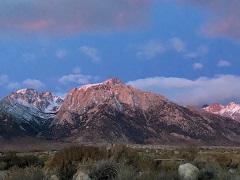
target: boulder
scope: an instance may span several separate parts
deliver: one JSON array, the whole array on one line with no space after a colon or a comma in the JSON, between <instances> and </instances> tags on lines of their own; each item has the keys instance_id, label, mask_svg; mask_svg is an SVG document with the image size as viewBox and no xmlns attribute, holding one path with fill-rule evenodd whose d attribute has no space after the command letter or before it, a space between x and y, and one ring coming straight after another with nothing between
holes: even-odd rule
<instances>
[{"instance_id":1,"label":"boulder","mask_svg":"<svg viewBox=\"0 0 240 180\"><path fill-rule=\"evenodd\" d=\"M80 171L76 173L73 175L73 176L72 180L91 180L91 178L85 173Z\"/></svg>"},{"instance_id":2,"label":"boulder","mask_svg":"<svg viewBox=\"0 0 240 180\"><path fill-rule=\"evenodd\" d=\"M52 175L50 178L50 180L59 180L59 179L56 175Z\"/></svg>"},{"instance_id":3,"label":"boulder","mask_svg":"<svg viewBox=\"0 0 240 180\"><path fill-rule=\"evenodd\" d=\"M198 180L199 175L200 173L198 168L191 164L190 163L186 163L186 164L179 165L178 171L180 179L183 180Z\"/></svg>"}]
</instances>

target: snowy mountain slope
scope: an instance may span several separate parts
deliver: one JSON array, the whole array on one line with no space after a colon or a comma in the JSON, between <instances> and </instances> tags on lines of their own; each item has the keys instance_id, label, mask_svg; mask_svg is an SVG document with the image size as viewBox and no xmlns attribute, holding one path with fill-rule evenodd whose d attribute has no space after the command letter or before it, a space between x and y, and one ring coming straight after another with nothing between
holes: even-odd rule
<instances>
[{"instance_id":1,"label":"snowy mountain slope","mask_svg":"<svg viewBox=\"0 0 240 180\"><path fill-rule=\"evenodd\" d=\"M223 116L225 116L231 118L240 122L240 104L234 103L236 102L232 102L230 103L226 106L221 105L217 103L215 103L211 105L204 108L203 109L209 112Z\"/></svg>"},{"instance_id":2,"label":"snowy mountain slope","mask_svg":"<svg viewBox=\"0 0 240 180\"><path fill-rule=\"evenodd\" d=\"M0 102L0 112L2 112L6 114L19 124L27 124L33 128L36 132L40 132L42 129L50 124L52 119L54 118L60 107L63 101L64 100L57 96L54 96L49 92L40 93L33 89L23 89L12 93L2 100Z\"/></svg>"}]
</instances>

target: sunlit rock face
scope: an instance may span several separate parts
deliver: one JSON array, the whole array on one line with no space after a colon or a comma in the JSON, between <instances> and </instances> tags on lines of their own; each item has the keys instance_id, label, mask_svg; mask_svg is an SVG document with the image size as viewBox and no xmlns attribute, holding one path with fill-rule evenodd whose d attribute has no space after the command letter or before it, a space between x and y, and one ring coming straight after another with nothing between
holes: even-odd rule
<instances>
[{"instance_id":1,"label":"sunlit rock face","mask_svg":"<svg viewBox=\"0 0 240 180\"><path fill-rule=\"evenodd\" d=\"M240 129L234 128L240 124L233 120L210 114L205 112L193 110L179 105L167 99L161 95L136 89L128 85L123 84L118 78L109 79L102 83L85 85L71 90L68 94L61 107L52 124L51 124L53 135L56 139L63 139L68 141L83 142L106 142L151 143L173 143L190 142L212 144L239 141ZM228 136L230 132L233 134Z\"/></svg>"}]
</instances>

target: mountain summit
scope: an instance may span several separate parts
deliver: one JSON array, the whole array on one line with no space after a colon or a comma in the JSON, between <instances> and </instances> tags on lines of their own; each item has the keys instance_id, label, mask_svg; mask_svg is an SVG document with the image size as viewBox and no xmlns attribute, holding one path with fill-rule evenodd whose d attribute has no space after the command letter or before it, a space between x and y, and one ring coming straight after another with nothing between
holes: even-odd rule
<instances>
[{"instance_id":1,"label":"mountain summit","mask_svg":"<svg viewBox=\"0 0 240 180\"><path fill-rule=\"evenodd\" d=\"M236 102L232 102L230 103L226 106L221 105L217 103L215 103L211 105L204 108L203 109L209 112L223 116L225 116L231 118L240 122L240 104L234 103Z\"/></svg>"},{"instance_id":2,"label":"mountain summit","mask_svg":"<svg viewBox=\"0 0 240 180\"><path fill-rule=\"evenodd\" d=\"M59 109L63 101L64 100L57 96L53 96L50 92L46 92L40 93L33 89L22 89L12 93L0 101L0 112L11 118L15 122L21 126L24 131L24 126L29 130L35 133L41 132L44 128L50 125L52 121Z\"/></svg>"},{"instance_id":3,"label":"mountain summit","mask_svg":"<svg viewBox=\"0 0 240 180\"><path fill-rule=\"evenodd\" d=\"M210 144L225 144L231 142L240 143L240 124L234 120L215 115L199 110L193 110L179 105L165 98L164 96L150 92L143 91L124 84L118 78L109 79L102 83L85 85L71 90L68 94L62 105L51 126L53 135L57 139L61 139L76 142L109 142L114 143L118 142L139 143L162 143L171 144L191 141L192 142Z\"/></svg>"}]
</instances>

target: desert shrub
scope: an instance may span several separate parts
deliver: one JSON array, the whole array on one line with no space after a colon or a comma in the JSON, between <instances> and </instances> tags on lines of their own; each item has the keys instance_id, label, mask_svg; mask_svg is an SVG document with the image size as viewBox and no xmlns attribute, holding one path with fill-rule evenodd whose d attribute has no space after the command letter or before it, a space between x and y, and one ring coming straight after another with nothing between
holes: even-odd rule
<instances>
[{"instance_id":1,"label":"desert shrub","mask_svg":"<svg viewBox=\"0 0 240 180\"><path fill-rule=\"evenodd\" d=\"M58 174L58 175L61 180L70 179L77 171L77 165L82 163L85 162L95 162L99 161L103 159L107 159L109 154L106 148L102 148L86 146L75 146L71 147L65 148L57 152L53 157L48 159L48 160L45 164L44 169L49 173L54 173Z\"/></svg>"},{"instance_id":2,"label":"desert shrub","mask_svg":"<svg viewBox=\"0 0 240 180\"><path fill-rule=\"evenodd\" d=\"M237 174L240 175L240 164L238 164L237 168L236 168L236 172ZM239 162L240 163L240 162Z\"/></svg>"},{"instance_id":3,"label":"desert shrub","mask_svg":"<svg viewBox=\"0 0 240 180\"><path fill-rule=\"evenodd\" d=\"M107 151L106 148L88 147L82 146L65 148L59 151L51 158L46 162L44 167L47 173L58 174L59 179L63 180L72 178L74 174L78 171L87 173L94 180L101 180L105 179L108 180L115 179L120 180L129 179L133 180L164 179L177 179L178 175L177 169L178 167L178 163L170 161L157 164L154 160L154 158L149 155L147 155L145 151L139 152L140 151L123 145L115 145Z\"/></svg>"},{"instance_id":4,"label":"desert shrub","mask_svg":"<svg viewBox=\"0 0 240 180\"><path fill-rule=\"evenodd\" d=\"M194 159L192 163L193 163L193 165L197 167L199 169L200 169L204 168L206 163L209 161L214 161L216 160L212 157L207 155L202 155L198 156Z\"/></svg>"},{"instance_id":5,"label":"desert shrub","mask_svg":"<svg viewBox=\"0 0 240 180\"><path fill-rule=\"evenodd\" d=\"M150 172L145 172L141 173L139 177L135 179L138 180L178 180L179 178L178 179L178 174L172 173L174 174L169 173L159 172L154 172L148 171Z\"/></svg>"},{"instance_id":6,"label":"desert shrub","mask_svg":"<svg viewBox=\"0 0 240 180\"><path fill-rule=\"evenodd\" d=\"M179 163L175 161L165 161L161 162L161 163L159 167L160 171L159 176L158 174L159 179L164 180L164 179L169 180L174 179L178 179L178 169Z\"/></svg>"},{"instance_id":7,"label":"desert shrub","mask_svg":"<svg viewBox=\"0 0 240 180\"><path fill-rule=\"evenodd\" d=\"M230 179L234 179L230 173L228 172L229 168L226 168L226 165L220 164L221 161L215 157L212 157L215 155L212 153L208 153L212 155L206 155L198 156L195 160L194 158L193 164L197 167L198 167L200 171L200 175L199 180L208 180L206 179L219 180L226 179L226 180ZM221 157L221 156L218 152L217 157ZM224 159L219 158L222 160ZM225 157L224 155L223 157Z\"/></svg>"},{"instance_id":8,"label":"desert shrub","mask_svg":"<svg viewBox=\"0 0 240 180\"><path fill-rule=\"evenodd\" d=\"M132 164L120 163L114 162L113 160L109 159L105 161L95 162L95 164L87 171L91 171L88 176L93 180L155 180L159 179L160 175L158 171L157 170L155 171L151 169L148 170L147 166L141 170L138 166L138 168ZM83 171L86 172L86 171L87 170Z\"/></svg>"},{"instance_id":9,"label":"desert shrub","mask_svg":"<svg viewBox=\"0 0 240 180\"><path fill-rule=\"evenodd\" d=\"M117 162L126 162L126 160L131 164L138 156L138 151L132 148L128 147L127 147L124 145L117 145L113 146L110 150L110 156Z\"/></svg>"},{"instance_id":10,"label":"desert shrub","mask_svg":"<svg viewBox=\"0 0 240 180\"><path fill-rule=\"evenodd\" d=\"M174 151L172 150L164 150L159 157L169 159L167 158L172 158L174 155Z\"/></svg>"},{"instance_id":11,"label":"desert shrub","mask_svg":"<svg viewBox=\"0 0 240 180\"><path fill-rule=\"evenodd\" d=\"M59 168L57 172L58 174L59 179L62 180L67 180L71 179L73 175L77 172L76 164L73 164L69 162L65 162L63 161Z\"/></svg>"},{"instance_id":12,"label":"desert shrub","mask_svg":"<svg viewBox=\"0 0 240 180\"><path fill-rule=\"evenodd\" d=\"M6 170L7 168L7 163L3 161L1 162L0 163L0 170Z\"/></svg>"},{"instance_id":13,"label":"desert shrub","mask_svg":"<svg viewBox=\"0 0 240 180\"><path fill-rule=\"evenodd\" d=\"M112 147L110 151L111 152L110 155L113 160L119 163L123 163L128 166L132 166L138 171L145 171L149 170L151 171L155 171L157 166L156 163L153 158L150 157L150 156L143 153L139 153L138 150L122 145L117 145L113 147Z\"/></svg>"},{"instance_id":14,"label":"desert shrub","mask_svg":"<svg viewBox=\"0 0 240 180\"><path fill-rule=\"evenodd\" d=\"M118 173L118 177L115 179L118 180L154 180L178 180L178 172L176 171L172 172L168 171L169 172L163 171L137 171L133 166L129 166L121 165L119 168Z\"/></svg>"},{"instance_id":15,"label":"desert shrub","mask_svg":"<svg viewBox=\"0 0 240 180\"><path fill-rule=\"evenodd\" d=\"M132 162L132 165L139 171L156 171L157 167L157 165L155 161L151 157L144 155L143 156L139 156L135 157L135 161Z\"/></svg>"},{"instance_id":16,"label":"desert shrub","mask_svg":"<svg viewBox=\"0 0 240 180\"><path fill-rule=\"evenodd\" d=\"M7 165L5 166L7 170L8 168L9 170L9 168L14 166L14 165L18 166L20 163L20 159L17 155L16 157L16 153L10 152L7 153L3 156L0 158L0 161L5 163Z\"/></svg>"},{"instance_id":17,"label":"desert shrub","mask_svg":"<svg viewBox=\"0 0 240 180\"><path fill-rule=\"evenodd\" d=\"M177 172L178 170L179 163L175 161L163 161L160 165L160 167L159 167L161 171L164 171L168 173L169 172Z\"/></svg>"},{"instance_id":18,"label":"desert shrub","mask_svg":"<svg viewBox=\"0 0 240 180\"><path fill-rule=\"evenodd\" d=\"M23 164L24 162L25 166L38 166L43 167L44 165L45 160L44 162L44 160L39 158L38 156L34 155L25 155L27 156L23 156L21 157Z\"/></svg>"},{"instance_id":19,"label":"desert shrub","mask_svg":"<svg viewBox=\"0 0 240 180\"><path fill-rule=\"evenodd\" d=\"M119 164L118 167L118 175L116 179L117 180L134 180L139 176L139 172L137 172L137 170L131 165L127 166L123 164Z\"/></svg>"},{"instance_id":20,"label":"desert shrub","mask_svg":"<svg viewBox=\"0 0 240 180\"><path fill-rule=\"evenodd\" d=\"M231 165L232 161L232 156L230 154L226 155L224 154L216 153L212 155L215 159L220 165L221 167L226 169L227 168Z\"/></svg>"},{"instance_id":21,"label":"desert shrub","mask_svg":"<svg viewBox=\"0 0 240 180\"><path fill-rule=\"evenodd\" d=\"M73 164L77 162L88 161L96 161L107 158L108 157L108 153L106 149L102 148L95 147L81 146L72 146L74 147L65 148L57 152L52 159L48 159L50 160L45 164L45 168L48 169L56 168L60 166L58 165L65 164Z\"/></svg>"},{"instance_id":22,"label":"desert shrub","mask_svg":"<svg viewBox=\"0 0 240 180\"><path fill-rule=\"evenodd\" d=\"M41 163L44 165L51 156L52 155L46 154L40 154L37 156L40 162L38 163L42 162Z\"/></svg>"},{"instance_id":23,"label":"desert shrub","mask_svg":"<svg viewBox=\"0 0 240 180\"><path fill-rule=\"evenodd\" d=\"M94 167L92 169L89 175L90 178L94 180L112 180L117 178L118 174L118 168L116 164L114 162L110 161L101 161L97 163L96 163Z\"/></svg>"},{"instance_id":24,"label":"desert shrub","mask_svg":"<svg viewBox=\"0 0 240 180\"><path fill-rule=\"evenodd\" d=\"M45 179L43 171L38 167L31 167L33 166L23 169L18 167L14 167L10 168L8 173L7 173L3 179L4 180L43 180Z\"/></svg>"},{"instance_id":25,"label":"desert shrub","mask_svg":"<svg viewBox=\"0 0 240 180\"><path fill-rule=\"evenodd\" d=\"M192 161L196 158L198 152L197 147L193 145L194 146L189 146L183 147L179 149L178 148L179 154L179 156L184 159L191 162Z\"/></svg>"},{"instance_id":26,"label":"desert shrub","mask_svg":"<svg viewBox=\"0 0 240 180\"><path fill-rule=\"evenodd\" d=\"M72 178L73 176L77 171L77 165L75 164L73 164L69 162L65 162L63 161L59 166L52 169L47 169L43 168L45 173L48 177L52 177L50 176L55 175L57 176L59 180L68 180Z\"/></svg>"},{"instance_id":27,"label":"desert shrub","mask_svg":"<svg viewBox=\"0 0 240 180\"><path fill-rule=\"evenodd\" d=\"M43 167L44 163L44 161L40 159L35 155L29 155L21 156L17 156L16 153L7 153L6 155L1 157L0 160L1 164L5 166L4 170L5 169L8 169L14 166L17 166L23 168L29 166L39 166ZM3 169L3 166L2 167Z\"/></svg>"},{"instance_id":28,"label":"desert shrub","mask_svg":"<svg viewBox=\"0 0 240 180\"><path fill-rule=\"evenodd\" d=\"M208 162L210 161L206 162L203 168L201 169L200 170L200 178L199 178L200 180L213 179L222 179L219 177L221 177L224 171L218 163L214 162Z\"/></svg>"}]
</instances>

